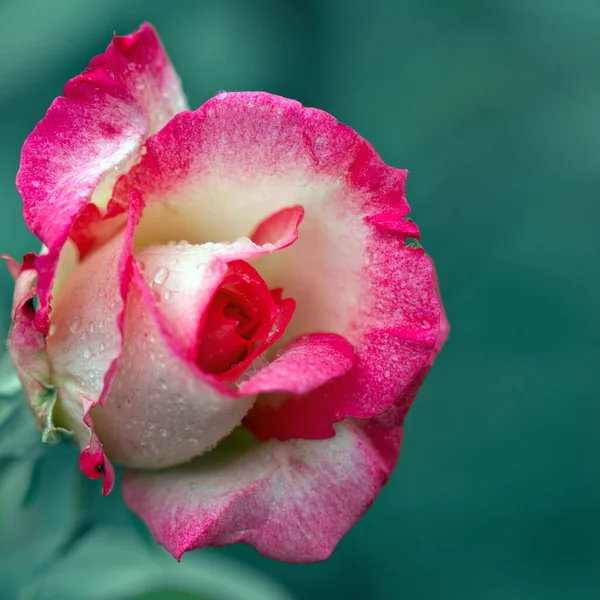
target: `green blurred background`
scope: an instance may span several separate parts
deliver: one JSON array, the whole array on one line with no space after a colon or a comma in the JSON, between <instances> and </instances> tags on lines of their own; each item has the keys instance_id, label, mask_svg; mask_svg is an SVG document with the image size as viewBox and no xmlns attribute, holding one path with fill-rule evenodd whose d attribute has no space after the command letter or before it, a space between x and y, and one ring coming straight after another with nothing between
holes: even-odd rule
<instances>
[{"instance_id":1,"label":"green blurred background","mask_svg":"<svg viewBox=\"0 0 600 600\"><path fill-rule=\"evenodd\" d=\"M409 417L400 467L362 521L344 539L328 562L303 567L272 562L241 546L215 551L256 567L284 585L297 599L386 598L425 599L600 598L600 395L598 386L600 279L600 2L596 0L173 0L154 2L139 0L0 0L0 250L16 257L39 246L21 220L21 205L14 183L22 142L62 87L108 44L113 31L126 34L147 19L157 27L194 108L220 90L267 90L328 111L369 139L388 163L409 169L408 196L427 251L435 258L452 332ZM0 296L5 328L12 289L8 274L1 272ZM117 523L122 516L115 497L99 508L106 522ZM51 509L56 517L68 508L58 504Z\"/></svg>"}]
</instances>

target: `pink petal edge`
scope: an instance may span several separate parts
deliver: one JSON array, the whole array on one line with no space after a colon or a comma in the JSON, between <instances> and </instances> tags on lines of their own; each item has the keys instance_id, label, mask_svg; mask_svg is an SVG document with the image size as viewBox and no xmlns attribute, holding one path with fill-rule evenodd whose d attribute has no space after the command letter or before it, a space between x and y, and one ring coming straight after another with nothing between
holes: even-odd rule
<instances>
[{"instance_id":1,"label":"pink petal edge","mask_svg":"<svg viewBox=\"0 0 600 600\"><path fill-rule=\"evenodd\" d=\"M133 236L143 210L143 200L138 192L132 191L126 228L98 252L99 261L92 255L83 261L61 289L56 300L52 319L54 331L47 341L48 354L52 363L54 383L59 391L59 400L69 428L73 430L75 439L81 448L80 465L84 474L93 479L103 476L103 494L108 494L112 488L114 477L113 469L97 436L90 413L95 406L103 403L112 385L123 350L123 326L131 278Z\"/></svg>"},{"instance_id":2,"label":"pink petal edge","mask_svg":"<svg viewBox=\"0 0 600 600\"><path fill-rule=\"evenodd\" d=\"M8 268L15 280L15 290L13 299L12 314L13 324L8 336L7 344L11 360L21 383L26 401L33 415L40 430L44 429L47 421L50 405L43 401L45 391L51 386L50 364L46 352L46 345L44 337L34 326L35 312L33 300L37 292L37 273L35 269L36 254L31 253L24 256L22 264L7 256L1 257L7 260Z\"/></svg>"},{"instance_id":3,"label":"pink petal edge","mask_svg":"<svg viewBox=\"0 0 600 600\"><path fill-rule=\"evenodd\" d=\"M275 360L254 375L240 386L240 393L262 393L244 420L244 424L262 441L272 438L285 439L307 437L306 432L310 432L310 438L321 439L334 435L333 422L324 422L320 413L311 410L312 406L305 401L307 394L334 379L341 377L353 367L356 359L354 349L348 341L336 334L311 334L297 339L287 346ZM266 392L284 392L275 396Z\"/></svg>"},{"instance_id":4,"label":"pink petal edge","mask_svg":"<svg viewBox=\"0 0 600 600\"><path fill-rule=\"evenodd\" d=\"M36 327L44 334L48 334L51 290L59 255L77 216L91 200L94 192L100 184L110 188L119 170L126 170L135 161L147 136L160 128L176 113L186 108L185 100L177 77L153 28L146 23L134 34L114 38L105 53L94 58L86 71L66 84L63 96L56 99L23 146L17 186L23 198L25 220L29 229L48 247L48 253L37 257L39 309L35 318Z\"/></svg>"}]
</instances>

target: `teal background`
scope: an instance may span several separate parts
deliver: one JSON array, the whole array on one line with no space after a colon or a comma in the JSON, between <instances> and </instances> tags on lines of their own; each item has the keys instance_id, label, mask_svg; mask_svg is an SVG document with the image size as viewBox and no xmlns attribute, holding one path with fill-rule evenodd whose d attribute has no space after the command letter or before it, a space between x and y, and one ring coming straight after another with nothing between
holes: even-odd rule
<instances>
[{"instance_id":1,"label":"teal background","mask_svg":"<svg viewBox=\"0 0 600 600\"><path fill-rule=\"evenodd\" d=\"M216 551L257 568L283 584L298 599L338 598L409 599L595 599L600 597L600 395L598 386L600 279L600 3L596 0L346 0L94 1L0 0L0 250L17 257L39 246L24 225L14 181L21 144L64 84L109 44L113 30L125 34L149 19L157 28L181 77L192 108L221 90L267 90L326 110L367 137L388 163L409 169L408 196L427 251L435 258L452 334L409 415L400 466L374 505L325 563L303 566L275 563L242 546ZM109 500L88 500L103 522L117 524L127 519L117 494ZM12 288L8 274L1 272L0 299L6 328ZM57 500L50 513L60 520L69 506Z\"/></svg>"}]
</instances>

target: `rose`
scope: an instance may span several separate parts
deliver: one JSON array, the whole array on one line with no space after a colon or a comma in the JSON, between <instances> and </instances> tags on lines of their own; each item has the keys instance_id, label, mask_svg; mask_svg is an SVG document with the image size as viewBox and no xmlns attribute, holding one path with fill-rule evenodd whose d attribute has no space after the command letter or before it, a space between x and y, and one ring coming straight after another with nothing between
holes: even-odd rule
<instances>
[{"instance_id":1,"label":"rose","mask_svg":"<svg viewBox=\"0 0 600 600\"><path fill-rule=\"evenodd\" d=\"M157 540L178 558L186 551L208 545L247 542L269 557L298 562L325 559L382 488L397 461L404 417L448 332L431 260L414 240L419 236L404 195L406 172L385 165L366 140L325 113L267 93L221 93L194 112L188 110L178 80L152 28L146 24L133 34L116 38L82 75L72 79L24 144L17 184L23 198L25 222L45 245L41 255L26 254L21 265L9 258L9 267L16 281L9 349L29 405L47 442L70 434L81 448L80 467L91 478L103 477L103 492L110 492L114 476L109 458L128 468L122 484L126 503L147 523Z\"/></svg>"}]
</instances>

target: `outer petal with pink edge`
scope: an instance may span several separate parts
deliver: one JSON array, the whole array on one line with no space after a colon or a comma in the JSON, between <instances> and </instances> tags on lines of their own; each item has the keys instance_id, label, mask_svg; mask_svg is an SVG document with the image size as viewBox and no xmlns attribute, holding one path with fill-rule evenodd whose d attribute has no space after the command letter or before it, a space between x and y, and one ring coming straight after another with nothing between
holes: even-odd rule
<instances>
[{"instance_id":1,"label":"outer petal with pink edge","mask_svg":"<svg viewBox=\"0 0 600 600\"><path fill-rule=\"evenodd\" d=\"M188 465L162 472L127 471L123 483L123 492L127 505L146 522L157 541L178 559L186 552L206 546L221 546L236 543L250 544L267 557L285 561L301 563L323 560L329 556L341 538L364 513L386 482L398 459L402 434L403 411L394 407L380 417L366 421L348 421L335 426L336 436L325 440L294 440L257 443L247 438L241 442L233 436L211 454L199 458ZM410 404L422 380L425 373L407 389L401 404Z\"/></svg>"},{"instance_id":2,"label":"outer petal with pink edge","mask_svg":"<svg viewBox=\"0 0 600 600\"><path fill-rule=\"evenodd\" d=\"M292 430L281 431L275 426L269 436L319 438L334 434L332 424L348 417L368 418L383 413L403 395L429 360L440 330L441 306L431 259L406 241L419 235L415 224L405 218L410 210L404 195L406 172L387 166L363 138L325 112L304 107L294 101L263 93L221 93L196 111L179 114L147 142L147 154L116 184L114 202L126 203L131 187L140 187L149 206L139 230L139 242L162 235L165 241L177 234L194 243L232 239L247 233L248 223L256 223L278 209L297 204L303 206L306 214L300 227L298 242L284 251L262 258L255 266L271 288L281 288L298 303L296 313L281 342L289 342L299 335L321 332L341 335L355 347L356 364L345 374L302 396ZM283 385L280 392L294 391Z\"/></svg>"},{"instance_id":3,"label":"outer petal with pink edge","mask_svg":"<svg viewBox=\"0 0 600 600\"><path fill-rule=\"evenodd\" d=\"M92 200L99 212L105 210L115 179L137 160L145 139L160 128L176 113L186 108L186 103L177 77L153 29L145 24L136 33L121 37L115 37L105 53L94 58L85 72L67 83L63 97L57 98L23 146L20 169L17 178L17 186L23 198L25 219L28 227L49 249L48 253L37 258L36 265L39 272L38 291L41 307L36 316L36 327L47 333L50 292L59 255L77 216Z\"/></svg>"},{"instance_id":4,"label":"outer petal with pink edge","mask_svg":"<svg viewBox=\"0 0 600 600\"><path fill-rule=\"evenodd\" d=\"M52 314L52 332L47 341L48 355L52 365L54 387L58 388L60 412L64 427L73 432L76 441L82 449L80 464L84 473L93 479L104 475L104 494L110 491L114 477L112 467L94 430L94 424L89 414L93 407L102 402L110 389L122 353L125 306L130 285L133 235L143 207L140 195L133 192L126 227L102 248L84 259L60 287Z\"/></svg>"},{"instance_id":5,"label":"outer petal with pink edge","mask_svg":"<svg viewBox=\"0 0 600 600\"><path fill-rule=\"evenodd\" d=\"M15 279L15 289L12 312L13 324L8 337L7 343L11 361L20 380L26 402L34 416L38 427L43 433L43 441L53 441L58 438L59 430L53 424L53 413L56 394L51 382L51 371L44 337L34 326L35 309L33 301L36 291L37 273L35 269L35 254L24 255L22 266L7 256L9 270Z\"/></svg>"},{"instance_id":6,"label":"outer petal with pink edge","mask_svg":"<svg viewBox=\"0 0 600 600\"><path fill-rule=\"evenodd\" d=\"M296 440L292 441L257 443L238 456L221 456L219 450L186 466L164 472L145 473L129 471L122 485L127 505L148 524L157 541L179 559L184 552L209 545L219 546L242 542L255 546L259 552L269 557L290 562L310 562L327 558L339 540L364 512L380 489L386 478L368 441L349 425L339 425L334 439L316 441Z\"/></svg>"}]
</instances>

